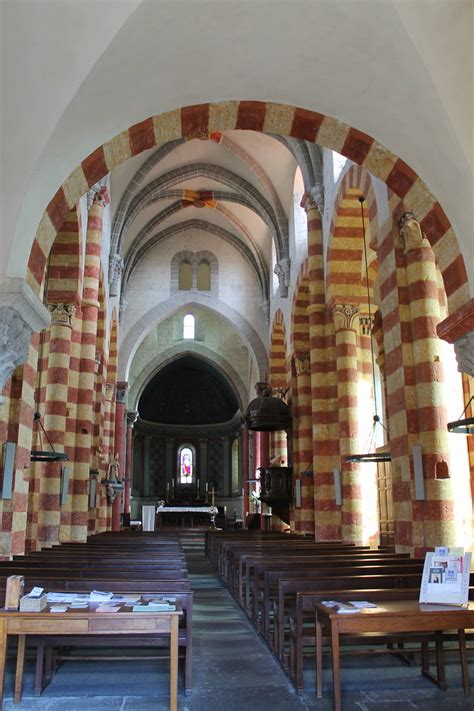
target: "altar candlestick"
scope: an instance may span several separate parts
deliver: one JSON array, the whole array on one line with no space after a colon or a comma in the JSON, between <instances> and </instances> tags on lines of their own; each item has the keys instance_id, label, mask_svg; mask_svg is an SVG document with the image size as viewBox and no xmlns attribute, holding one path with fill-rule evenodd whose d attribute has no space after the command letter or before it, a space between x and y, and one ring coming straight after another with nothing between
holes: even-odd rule
<instances>
[{"instance_id":1,"label":"altar candlestick","mask_svg":"<svg viewBox=\"0 0 474 711\"><path fill-rule=\"evenodd\" d=\"M214 486L211 491L211 504L213 508L215 504L215 493Z\"/></svg>"}]
</instances>

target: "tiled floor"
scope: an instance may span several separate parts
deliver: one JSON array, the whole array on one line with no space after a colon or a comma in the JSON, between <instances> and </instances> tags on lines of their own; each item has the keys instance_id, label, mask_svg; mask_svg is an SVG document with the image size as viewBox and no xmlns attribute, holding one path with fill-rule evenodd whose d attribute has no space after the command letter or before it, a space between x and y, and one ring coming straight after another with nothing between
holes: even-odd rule
<instances>
[{"instance_id":1,"label":"tiled floor","mask_svg":"<svg viewBox=\"0 0 474 711\"><path fill-rule=\"evenodd\" d=\"M186 698L180 689L179 711L325 711L332 708L330 669L326 660L323 700L316 700L313 692L314 674L309 663L305 678L307 693L302 697L297 696L279 665L250 625L243 613L211 570L199 545L193 544L186 547L191 579L195 593L194 614L194 683L192 693ZM51 711L163 711L167 708L167 662L144 661L65 662L40 699L33 697L33 662L27 664L22 706L14 706L12 699L13 669L11 665L7 672L5 710L20 709ZM343 677L343 706L345 711L397 711L401 710L440 711L474 710L474 694L466 698L462 691L459 669L454 662L447 667L449 690L443 693L420 675L418 666L410 667L385 654L374 659L349 657L344 658Z\"/></svg>"}]
</instances>

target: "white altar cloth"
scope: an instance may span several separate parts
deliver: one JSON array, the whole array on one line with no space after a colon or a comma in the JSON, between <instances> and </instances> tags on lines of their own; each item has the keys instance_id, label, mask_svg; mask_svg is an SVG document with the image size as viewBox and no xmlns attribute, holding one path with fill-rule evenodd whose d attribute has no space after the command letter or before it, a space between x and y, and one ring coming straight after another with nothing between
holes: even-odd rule
<instances>
[{"instance_id":1,"label":"white altar cloth","mask_svg":"<svg viewBox=\"0 0 474 711\"><path fill-rule=\"evenodd\" d=\"M155 505L142 505L142 527L143 531L155 531Z\"/></svg>"},{"instance_id":2,"label":"white altar cloth","mask_svg":"<svg viewBox=\"0 0 474 711\"><path fill-rule=\"evenodd\" d=\"M216 507L209 506L205 507L190 507L188 506L184 507L158 506L156 510L157 513L164 513L168 512L173 513L183 513L187 512L196 513L207 513L211 514L219 512Z\"/></svg>"}]
</instances>

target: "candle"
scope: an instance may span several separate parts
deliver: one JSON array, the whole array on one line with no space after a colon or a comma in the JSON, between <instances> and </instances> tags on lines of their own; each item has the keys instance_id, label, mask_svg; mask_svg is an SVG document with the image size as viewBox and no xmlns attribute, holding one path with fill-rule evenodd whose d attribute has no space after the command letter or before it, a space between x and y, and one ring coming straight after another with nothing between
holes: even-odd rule
<instances>
[{"instance_id":1,"label":"candle","mask_svg":"<svg viewBox=\"0 0 474 711\"><path fill-rule=\"evenodd\" d=\"M215 493L214 488L213 486L211 493L211 504L213 508L215 504Z\"/></svg>"},{"instance_id":2,"label":"candle","mask_svg":"<svg viewBox=\"0 0 474 711\"><path fill-rule=\"evenodd\" d=\"M197 490L199 490L199 488L200 482L198 477L196 481Z\"/></svg>"},{"instance_id":3,"label":"candle","mask_svg":"<svg viewBox=\"0 0 474 711\"><path fill-rule=\"evenodd\" d=\"M206 489L206 495L208 492L208 483L206 480L205 491Z\"/></svg>"}]
</instances>

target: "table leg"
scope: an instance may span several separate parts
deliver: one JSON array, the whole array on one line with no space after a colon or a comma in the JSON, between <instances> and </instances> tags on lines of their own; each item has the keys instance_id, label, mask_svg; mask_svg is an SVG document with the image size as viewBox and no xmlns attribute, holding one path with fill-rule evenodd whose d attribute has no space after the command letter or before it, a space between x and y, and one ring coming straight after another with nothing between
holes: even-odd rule
<instances>
[{"instance_id":1,"label":"table leg","mask_svg":"<svg viewBox=\"0 0 474 711\"><path fill-rule=\"evenodd\" d=\"M4 707L3 706L3 700L4 682L5 670L7 647L7 640L8 640L6 624L5 619L0 619L0 708Z\"/></svg>"},{"instance_id":2,"label":"table leg","mask_svg":"<svg viewBox=\"0 0 474 711\"><path fill-rule=\"evenodd\" d=\"M440 631L436 631L435 636L437 673L438 685L442 690L446 690L447 686L445 675L444 655L443 642L443 633Z\"/></svg>"},{"instance_id":3,"label":"table leg","mask_svg":"<svg viewBox=\"0 0 474 711\"><path fill-rule=\"evenodd\" d=\"M465 633L465 629L459 629L458 632L459 645L461 666L462 672L463 684L464 692L469 695L470 691L470 684L466 650Z\"/></svg>"},{"instance_id":4,"label":"table leg","mask_svg":"<svg viewBox=\"0 0 474 711\"><path fill-rule=\"evenodd\" d=\"M24 667L25 647L26 635L18 635L18 642L17 661L15 681L14 699L14 703L18 705L21 701L22 689Z\"/></svg>"},{"instance_id":5,"label":"table leg","mask_svg":"<svg viewBox=\"0 0 474 711\"><path fill-rule=\"evenodd\" d=\"M170 641L170 711L177 711L177 698L178 676L178 616L173 616L171 620Z\"/></svg>"},{"instance_id":6,"label":"table leg","mask_svg":"<svg viewBox=\"0 0 474 711\"><path fill-rule=\"evenodd\" d=\"M316 694L317 698L322 698L322 676L323 672L322 665L322 628L320 623L316 618Z\"/></svg>"},{"instance_id":7,"label":"table leg","mask_svg":"<svg viewBox=\"0 0 474 711\"><path fill-rule=\"evenodd\" d=\"M340 652L339 635L337 623L335 620L331 620L331 642L332 660L333 682L334 706L334 711L341 711L342 707L341 702L340 675Z\"/></svg>"}]
</instances>

